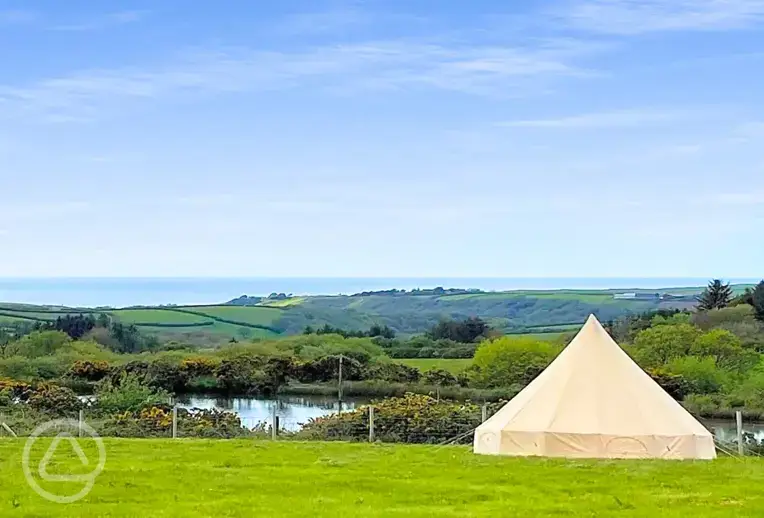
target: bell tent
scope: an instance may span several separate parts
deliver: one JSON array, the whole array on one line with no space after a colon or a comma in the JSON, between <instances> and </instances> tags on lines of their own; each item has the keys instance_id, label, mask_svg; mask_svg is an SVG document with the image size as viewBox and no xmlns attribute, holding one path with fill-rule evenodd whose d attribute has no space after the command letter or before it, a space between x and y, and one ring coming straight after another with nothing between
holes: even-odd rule
<instances>
[{"instance_id":1,"label":"bell tent","mask_svg":"<svg viewBox=\"0 0 764 518\"><path fill-rule=\"evenodd\" d=\"M480 454L582 458L631 458L712 459L716 457L713 435L671 397L618 346L592 314L572 341L542 373L496 413L476 429L474 440L474 452Z\"/></svg>"}]
</instances>

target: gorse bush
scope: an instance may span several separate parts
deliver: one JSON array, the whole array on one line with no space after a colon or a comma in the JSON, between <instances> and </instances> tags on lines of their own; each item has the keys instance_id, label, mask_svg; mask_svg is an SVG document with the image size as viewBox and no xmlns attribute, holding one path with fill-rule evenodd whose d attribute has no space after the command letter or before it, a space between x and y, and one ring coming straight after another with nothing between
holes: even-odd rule
<instances>
[{"instance_id":1,"label":"gorse bush","mask_svg":"<svg viewBox=\"0 0 764 518\"><path fill-rule=\"evenodd\" d=\"M473 439L469 433L481 423L481 408L476 404L439 401L429 396L408 394L400 398L391 398L373 403L375 410L374 425L377 439L386 442L426 443L438 443L454 440L467 443ZM323 440L368 440L369 428L369 416L368 407L362 407L352 411L310 420L296 437Z\"/></svg>"},{"instance_id":2,"label":"gorse bush","mask_svg":"<svg viewBox=\"0 0 764 518\"><path fill-rule=\"evenodd\" d=\"M111 370L109 363L107 361L99 360L77 360L72 365L68 371L67 376L89 381L99 381L107 376Z\"/></svg>"},{"instance_id":3,"label":"gorse bush","mask_svg":"<svg viewBox=\"0 0 764 518\"><path fill-rule=\"evenodd\" d=\"M95 394L97 407L107 413L126 412L136 412L147 407L169 403L170 394L165 391L147 384L145 378L136 374L123 373L116 384L112 378L108 378L98 383Z\"/></svg>"}]
</instances>

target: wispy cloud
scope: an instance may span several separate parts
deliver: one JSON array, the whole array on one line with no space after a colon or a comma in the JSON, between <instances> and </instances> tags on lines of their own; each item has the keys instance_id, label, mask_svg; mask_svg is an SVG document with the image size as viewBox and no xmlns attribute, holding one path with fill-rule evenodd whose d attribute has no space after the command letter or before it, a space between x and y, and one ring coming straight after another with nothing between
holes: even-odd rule
<instances>
[{"instance_id":1,"label":"wispy cloud","mask_svg":"<svg viewBox=\"0 0 764 518\"><path fill-rule=\"evenodd\" d=\"M80 32L101 30L121 25L129 24L137 22L144 18L148 12L146 11L121 11L97 16L83 22L53 26L52 30L63 31Z\"/></svg>"},{"instance_id":2,"label":"wispy cloud","mask_svg":"<svg viewBox=\"0 0 764 518\"><path fill-rule=\"evenodd\" d=\"M664 31L719 30L742 28L755 25L764 21L764 0L572 0L563 11L557 13L565 23L577 29L607 34L630 35L644 33Z\"/></svg>"},{"instance_id":3,"label":"wispy cloud","mask_svg":"<svg viewBox=\"0 0 764 518\"><path fill-rule=\"evenodd\" d=\"M584 114L557 118L508 121L498 122L498 126L506 127L525 128L571 129L594 129L617 128L628 128L672 122L683 118L684 114L673 111L660 111L646 109L642 110L627 110Z\"/></svg>"},{"instance_id":4,"label":"wispy cloud","mask_svg":"<svg viewBox=\"0 0 764 518\"><path fill-rule=\"evenodd\" d=\"M181 100L184 96L306 86L330 91L355 92L360 90L433 89L480 95L511 96L523 89L536 90L547 82L564 77L583 77L590 73L578 63L602 48L571 40L547 41L528 46L466 46L437 42L419 42L395 40L372 42L341 46L322 46L291 52L271 52L246 49L228 49L190 52L168 64L151 67L87 70L22 86L0 86L0 104L2 112L32 114L54 122L92 119L102 115L103 110L120 107L122 101L168 97Z\"/></svg>"},{"instance_id":5,"label":"wispy cloud","mask_svg":"<svg viewBox=\"0 0 764 518\"><path fill-rule=\"evenodd\" d=\"M35 12L27 10L0 10L0 25L5 24L22 24L32 22L37 18L37 14Z\"/></svg>"}]
</instances>

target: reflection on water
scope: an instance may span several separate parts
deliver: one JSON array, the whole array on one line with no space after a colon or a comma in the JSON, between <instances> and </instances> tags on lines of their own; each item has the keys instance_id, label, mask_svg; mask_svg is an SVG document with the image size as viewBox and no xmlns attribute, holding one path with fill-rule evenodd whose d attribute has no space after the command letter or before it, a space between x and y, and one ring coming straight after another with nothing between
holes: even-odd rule
<instances>
[{"instance_id":1,"label":"reflection on water","mask_svg":"<svg viewBox=\"0 0 764 518\"><path fill-rule=\"evenodd\" d=\"M289 430L297 430L305 423L311 419L340 412L340 405L336 397L318 396L278 396L272 399L246 397L228 398L216 396L192 395L178 397L177 406L188 409L195 408L224 410L238 414L244 426L251 428L260 423L271 423L274 407L279 418L280 427ZM341 402L341 411L353 410L358 406L369 402L362 398L349 398Z\"/></svg>"},{"instance_id":2,"label":"reflection on water","mask_svg":"<svg viewBox=\"0 0 764 518\"><path fill-rule=\"evenodd\" d=\"M735 420L708 419L701 421L714 435L718 440L730 442L737 440L737 431ZM758 441L764 440L764 423L743 422L743 432L750 434Z\"/></svg>"}]
</instances>

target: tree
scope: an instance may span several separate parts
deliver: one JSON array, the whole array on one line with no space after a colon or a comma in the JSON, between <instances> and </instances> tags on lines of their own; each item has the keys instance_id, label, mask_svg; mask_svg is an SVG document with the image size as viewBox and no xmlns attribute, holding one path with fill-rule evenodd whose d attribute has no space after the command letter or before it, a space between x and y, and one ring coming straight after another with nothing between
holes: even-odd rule
<instances>
[{"instance_id":1,"label":"tree","mask_svg":"<svg viewBox=\"0 0 764 518\"><path fill-rule=\"evenodd\" d=\"M548 366L561 349L557 346L548 342L526 337L512 337L508 336L497 339L483 342L477 349L471 369L471 375L476 386L485 388L508 387L515 385L523 386L529 383Z\"/></svg>"},{"instance_id":2,"label":"tree","mask_svg":"<svg viewBox=\"0 0 764 518\"><path fill-rule=\"evenodd\" d=\"M751 357L742 346L739 338L729 331L722 329L714 329L697 337L690 349L690 354L699 357L712 357L718 367L737 370L743 370L747 367L745 359ZM754 362L758 359L758 355L754 354Z\"/></svg>"},{"instance_id":3,"label":"tree","mask_svg":"<svg viewBox=\"0 0 764 518\"><path fill-rule=\"evenodd\" d=\"M462 343L469 343L474 342L481 338L485 337L491 327L484 321L476 316L462 321L444 320L435 325L426 335L434 340L447 339Z\"/></svg>"},{"instance_id":4,"label":"tree","mask_svg":"<svg viewBox=\"0 0 764 518\"><path fill-rule=\"evenodd\" d=\"M689 324L677 324L675 325L662 325L644 330L638 333L634 340L636 360L644 367L653 367L662 366L672 359L688 355L691 346L701 333L697 328Z\"/></svg>"},{"instance_id":5,"label":"tree","mask_svg":"<svg viewBox=\"0 0 764 518\"><path fill-rule=\"evenodd\" d=\"M761 281L756 287L753 291L752 296L752 304L754 308L755 314L757 320L764 321L764 281Z\"/></svg>"},{"instance_id":6,"label":"tree","mask_svg":"<svg viewBox=\"0 0 764 518\"><path fill-rule=\"evenodd\" d=\"M736 297L731 301L730 306L747 305L753 306L753 289L749 288L745 288L744 292Z\"/></svg>"},{"instance_id":7,"label":"tree","mask_svg":"<svg viewBox=\"0 0 764 518\"><path fill-rule=\"evenodd\" d=\"M698 299L698 309L702 311L716 309L721 309L727 307L732 300L732 290L729 283L723 284L721 280L715 279L710 281L707 287Z\"/></svg>"}]
</instances>

